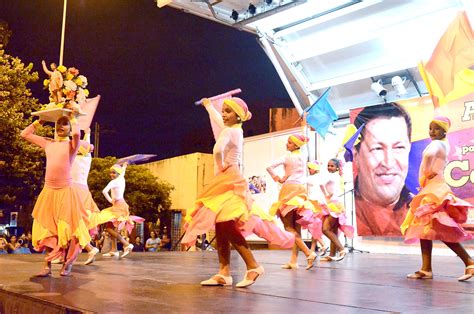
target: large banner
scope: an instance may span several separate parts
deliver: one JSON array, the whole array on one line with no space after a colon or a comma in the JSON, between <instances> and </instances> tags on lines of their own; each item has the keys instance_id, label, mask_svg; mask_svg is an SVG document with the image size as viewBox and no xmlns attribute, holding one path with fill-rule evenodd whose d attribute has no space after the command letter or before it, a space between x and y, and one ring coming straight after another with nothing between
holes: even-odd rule
<instances>
[{"instance_id":1,"label":"large banner","mask_svg":"<svg viewBox=\"0 0 474 314\"><path fill-rule=\"evenodd\" d=\"M446 181L457 196L474 204L474 93L441 107L436 114L430 97L426 97L398 102L398 106L391 103L355 109L350 112L350 120L357 128L364 126L360 142L354 149L353 169L357 231L358 236L401 236L400 227L406 214L410 201L419 188L418 173L423 151L430 141L428 132L430 122L435 115L442 115L449 117L452 124L447 137L450 143L449 162L444 173ZM474 213L470 212L466 228L474 230Z\"/></svg>"}]
</instances>

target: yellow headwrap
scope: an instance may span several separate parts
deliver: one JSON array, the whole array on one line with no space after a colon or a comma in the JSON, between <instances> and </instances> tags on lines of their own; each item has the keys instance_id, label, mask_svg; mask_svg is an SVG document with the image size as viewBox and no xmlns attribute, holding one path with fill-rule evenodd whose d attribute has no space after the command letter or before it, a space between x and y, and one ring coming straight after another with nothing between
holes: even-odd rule
<instances>
[{"instance_id":1,"label":"yellow headwrap","mask_svg":"<svg viewBox=\"0 0 474 314\"><path fill-rule=\"evenodd\" d=\"M307 143L309 140L310 139L305 136L301 135L290 135L289 138L296 146L300 147Z\"/></svg>"},{"instance_id":2,"label":"yellow headwrap","mask_svg":"<svg viewBox=\"0 0 474 314\"><path fill-rule=\"evenodd\" d=\"M251 112L249 111L247 106L243 100L234 97L234 98L224 100L224 104L228 105L237 115L241 120L242 122L250 120L252 116Z\"/></svg>"},{"instance_id":3,"label":"yellow headwrap","mask_svg":"<svg viewBox=\"0 0 474 314\"><path fill-rule=\"evenodd\" d=\"M124 168L117 164L113 165L110 169L116 172L120 175L124 172Z\"/></svg>"},{"instance_id":4,"label":"yellow headwrap","mask_svg":"<svg viewBox=\"0 0 474 314\"><path fill-rule=\"evenodd\" d=\"M432 121L442 128L445 132L449 132L448 131L451 125L449 118L442 116L436 116Z\"/></svg>"},{"instance_id":5,"label":"yellow headwrap","mask_svg":"<svg viewBox=\"0 0 474 314\"><path fill-rule=\"evenodd\" d=\"M308 162L307 165L308 168L311 169L318 171L320 170L320 165L318 161L314 161L312 162Z\"/></svg>"}]
</instances>

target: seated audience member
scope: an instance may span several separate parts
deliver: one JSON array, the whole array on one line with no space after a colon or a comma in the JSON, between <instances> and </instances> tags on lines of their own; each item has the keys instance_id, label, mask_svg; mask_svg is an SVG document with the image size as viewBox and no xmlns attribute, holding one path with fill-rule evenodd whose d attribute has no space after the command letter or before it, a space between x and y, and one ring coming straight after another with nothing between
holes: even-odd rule
<instances>
[{"instance_id":1,"label":"seated audience member","mask_svg":"<svg viewBox=\"0 0 474 314\"><path fill-rule=\"evenodd\" d=\"M146 240L145 249L149 252L155 252L159 250L159 246L161 242L161 240L157 237L155 232L151 230L150 234L150 238Z\"/></svg>"},{"instance_id":2,"label":"seated audience member","mask_svg":"<svg viewBox=\"0 0 474 314\"><path fill-rule=\"evenodd\" d=\"M12 253L15 254L31 254L31 252L28 246L29 246L29 242L27 241L26 236L24 238L20 238L15 249Z\"/></svg>"},{"instance_id":3,"label":"seated audience member","mask_svg":"<svg viewBox=\"0 0 474 314\"><path fill-rule=\"evenodd\" d=\"M143 252L145 251L144 246L141 240L141 238L142 237L138 236L135 238L135 242L133 243L134 247L132 251L135 252Z\"/></svg>"},{"instance_id":4,"label":"seated audience member","mask_svg":"<svg viewBox=\"0 0 474 314\"><path fill-rule=\"evenodd\" d=\"M112 241L108 232L104 231L103 231L100 239L98 243L100 245L96 246L99 248L100 246L101 253L104 254L109 253L111 249Z\"/></svg>"},{"instance_id":5,"label":"seated audience member","mask_svg":"<svg viewBox=\"0 0 474 314\"><path fill-rule=\"evenodd\" d=\"M1 236L0 239L0 254L8 254L8 250L7 248L8 244L7 241L5 237Z\"/></svg>"},{"instance_id":6,"label":"seated audience member","mask_svg":"<svg viewBox=\"0 0 474 314\"><path fill-rule=\"evenodd\" d=\"M13 234L10 238L10 240L7 244L7 249L8 253L13 253L13 252L19 245L18 240L17 242L17 237L14 235Z\"/></svg>"},{"instance_id":7,"label":"seated audience member","mask_svg":"<svg viewBox=\"0 0 474 314\"><path fill-rule=\"evenodd\" d=\"M163 234L160 245L160 249L163 250L167 250L167 251L171 250L171 240L168 236L167 234Z\"/></svg>"}]
</instances>

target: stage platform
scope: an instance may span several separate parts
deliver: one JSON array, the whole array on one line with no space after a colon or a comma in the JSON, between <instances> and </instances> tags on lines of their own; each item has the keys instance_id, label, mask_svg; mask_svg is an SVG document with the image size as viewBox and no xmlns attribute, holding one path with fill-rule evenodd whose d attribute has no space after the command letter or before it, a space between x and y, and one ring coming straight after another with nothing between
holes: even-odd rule
<instances>
[{"instance_id":1,"label":"stage platform","mask_svg":"<svg viewBox=\"0 0 474 314\"><path fill-rule=\"evenodd\" d=\"M464 272L463 263L456 257L434 257L434 280L407 280L405 275L420 268L420 256L364 253L351 253L341 262L321 262L318 267L306 272L304 256L300 253L300 268L296 270L283 270L279 266L288 260L290 251L258 250L253 252L267 273L251 287L244 289L232 287L201 287L199 283L215 273L218 265L216 252L177 252L135 253L121 260L98 258L94 264L87 266L79 264L86 259L86 254L81 255L71 277L59 277L59 265L53 265L53 276L49 278L35 278L31 276L41 269L42 255L0 255L0 313L7 313L169 313L190 312L245 313L355 313L388 312L421 313L472 313L474 308L474 278L467 282L459 282L455 279ZM246 268L234 250L232 256L232 275L235 283L241 280Z\"/></svg>"}]
</instances>

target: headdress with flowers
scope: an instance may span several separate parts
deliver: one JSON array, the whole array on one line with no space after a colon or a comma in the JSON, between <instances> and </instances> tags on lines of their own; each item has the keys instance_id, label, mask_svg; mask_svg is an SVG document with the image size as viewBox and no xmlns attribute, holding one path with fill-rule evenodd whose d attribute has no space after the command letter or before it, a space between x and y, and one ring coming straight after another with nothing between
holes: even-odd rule
<instances>
[{"instance_id":1,"label":"headdress with flowers","mask_svg":"<svg viewBox=\"0 0 474 314\"><path fill-rule=\"evenodd\" d=\"M72 108L78 106L78 104L85 102L89 94L89 90L86 88L88 84L88 80L84 75L80 75L78 69L73 67L68 68L63 65L59 65L54 71L58 71L62 77L62 84L59 88L63 97L55 102L54 97L50 94L50 103L41 109L62 108ZM44 79L44 84L45 90L50 85L51 81L50 79Z\"/></svg>"}]
</instances>

